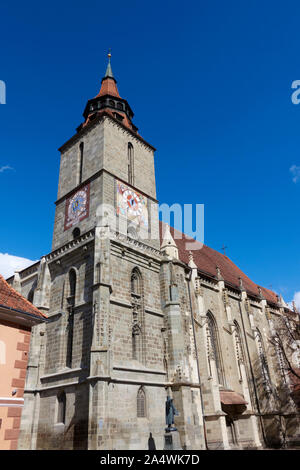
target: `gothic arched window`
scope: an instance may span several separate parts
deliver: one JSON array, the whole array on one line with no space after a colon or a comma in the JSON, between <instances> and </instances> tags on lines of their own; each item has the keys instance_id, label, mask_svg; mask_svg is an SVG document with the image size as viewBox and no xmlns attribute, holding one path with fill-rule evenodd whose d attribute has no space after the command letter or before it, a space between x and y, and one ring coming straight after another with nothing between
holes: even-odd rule
<instances>
[{"instance_id":1,"label":"gothic arched window","mask_svg":"<svg viewBox=\"0 0 300 470\"><path fill-rule=\"evenodd\" d=\"M144 390L143 387L140 387L137 394L137 417L146 417L146 395Z\"/></svg>"},{"instance_id":2,"label":"gothic arched window","mask_svg":"<svg viewBox=\"0 0 300 470\"><path fill-rule=\"evenodd\" d=\"M62 392L58 394L57 399L58 404L57 415L57 423L61 423L65 424L66 410L66 395L64 391L62 391Z\"/></svg>"},{"instance_id":3,"label":"gothic arched window","mask_svg":"<svg viewBox=\"0 0 300 470\"><path fill-rule=\"evenodd\" d=\"M218 331L216 322L211 312L207 312L207 335L208 357L211 368L211 362L214 362L217 376L218 383L224 385L225 385L224 375L223 370L219 342Z\"/></svg>"},{"instance_id":4,"label":"gothic arched window","mask_svg":"<svg viewBox=\"0 0 300 470\"><path fill-rule=\"evenodd\" d=\"M75 269L71 269L69 272L69 289L68 304L73 307L75 305L76 287L76 282L77 278Z\"/></svg>"},{"instance_id":5,"label":"gothic arched window","mask_svg":"<svg viewBox=\"0 0 300 470\"><path fill-rule=\"evenodd\" d=\"M134 185L134 152L133 147L131 143L128 143L128 180L129 184Z\"/></svg>"},{"instance_id":6,"label":"gothic arched window","mask_svg":"<svg viewBox=\"0 0 300 470\"><path fill-rule=\"evenodd\" d=\"M143 298L142 277L140 272L138 268L133 268L131 275L131 293L132 315L132 357L133 359L143 363L145 362L144 339L144 319Z\"/></svg>"},{"instance_id":7,"label":"gothic arched window","mask_svg":"<svg viewBox=\"0 0 300 470\"><path fill-rule=\"evenodd\" d=\"M83 164L84 148L84 144L82 141L79 146L79 185L82 181L83 169Z\"/></svg>"},{"instance_id":8,"label":"gothic arched window","mask_svg":"<svg viewBox=\"0 0 300 470\"><path fill-rule=\"evenodd\" d=\"M67 307L68 313L67 338L67 344L66 363L67 367L72 367L72 363L73 341L74 317L74 310L76 295L76 286L77 278L75 270L71 269L68 276L68 294L67 301L68 309Z\"/></svg>"},{"instance_id":9,"label":"gothic arched window","mask_svg":"<svg viewBox=\"0 0 300 470\"><path fill-rule=\"evenodd\" d=\"M131 293L137 295L141 296L141 275L140 271L136 268L135 267L132 271L131 276Z\"/></svg>"}]
</instances>

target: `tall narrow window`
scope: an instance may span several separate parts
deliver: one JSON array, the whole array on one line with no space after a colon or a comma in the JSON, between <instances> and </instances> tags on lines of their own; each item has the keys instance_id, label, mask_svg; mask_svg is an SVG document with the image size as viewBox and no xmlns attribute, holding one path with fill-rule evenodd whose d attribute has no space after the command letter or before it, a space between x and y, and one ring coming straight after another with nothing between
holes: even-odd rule
<instances>
[{"instance_id":1,"label":"tall narrow window","mask_svg":"<svg viewBox=\"0 0 300 470\"><path fill-rule=\"evenodd\" d=\"M75 303L76 287L76 273L74 269L71 269L69 272L69 287L70 285L69 294L70 294L68 298L69 305L70 305L73 307Z\"/></svg>"},{"instance_id":2,"label":"tall narrow window","mask_svg":"<svg viewBox=\"0 0 300 470\"><path fill-rule=\"evenodd\" d=\"M131 143L128 143L128 180L129 184L134 185L134 152L133 147Z\"/></svg>"},{"instance_id":3,"label":"tall narrow window","mask_svg":"<svg viewBox=\"0 0 300 470\"><path fill-rule=\"evenodd\" d=\"M64 391L62 391L57 397L58 404L57 415L57 423L61 423L65 424L66 410L66 395Z\"/></svg>"},{"instance_id":4,"label":"tall narrow window","mask_svg":"<svg viewBox=\"0 0 300 470\"><path fill-rule=\"evenodd\" d=\"M132 357L133 359L143 363L145 362L144 337L144 321L143 298L142 279L141 274L138 268L134 268L131 274L131 293L132 315Z\"/></svg>"},{"instance_id":5,"label":"tall narrow window","mask_svg":"<svg viewBox=\"0 0 300 470\"><path fill-rule=\"evenodd\" d=\"M146 398L144 390L142 386L138 391L137 398L137 417L146 417Z\"/></svg>"},{"instance_id":6,"label":"tall narrow window","mask_svg":"<svg viewBox=\"0 0 300 470\"><path fill-rule=\"evenodd\" d=\"M132 272L131 277L131 293L140 296L141 294L141 275L138 269L135 268Z\"/></svg>"},{"instance_id":7,"label":"tall narrow window","mask_svg":"<svg viewBox=\"0 0 300 470\"><path fill-rule=\"evenodd\" d=\"M207 314L207 334L208 356L210 367L212 362L214 362L217 376L218 383L225 385L225 383L222 364L219 343L218 332L216 323L214 317L209 311Z\"/></svg>"},{"instance_id":8,"label":"tall narrow window","mask_svg":"<svg viewBox=\"0 0 300 470\"><path fill-rule=\"evenodd\" d=\"M74 269L69 270L69 294L67 298L68 319L68 323L67 330L68 331L67 338L67 346L66 363L67 367L72 367L73 340L74 318L74 311L76 291L76 273Z\"/></svg>"},{"instance_id":9,"label":"tall narrow window","mask_svg":"<svg viewBox=\"0 0 300 470\"><path fill-rule=\"evenodd\" d=\"M82 181L83 169L83 164L84 148L84 144L85 143L81 142L79 148L79 185Z\"/></svg>"}]
</instances>

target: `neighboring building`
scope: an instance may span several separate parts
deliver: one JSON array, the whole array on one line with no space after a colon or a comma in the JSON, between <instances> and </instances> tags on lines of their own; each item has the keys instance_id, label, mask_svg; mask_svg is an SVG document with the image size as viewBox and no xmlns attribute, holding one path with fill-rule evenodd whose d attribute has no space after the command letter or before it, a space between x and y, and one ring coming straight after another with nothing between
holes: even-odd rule
<instances>
[{"instance_id":1,"label":"neighboring building","mask_svg":"<svg viewBox=\"0 0 300 470\"><path fill-rule=\"evenodd\" d=\"M166 397L171 395L180 414L175 419L181 446L188 449L206 449L255 448L280 446L285 432L285 442L291 445L299 442L299 414L293 399L281 403L278 391L283 385L279 364L272 342L272 319L284 316L290 310L274 293L255 284L225 256L208 247L192 240L159 222L154 169L154 148L141 137L132 121L133 113L127 101L120 97L109 63L99 94L87 103L84 113L85 121L62 147L52 251L31 267L20 272L20 289L24 295L33 297L33 304L48 317L48 321L33 328L28 373L25 391L25 411L22 417L19 449L146 449L151 432L157 449L164 447Z\"/></svg>"},{"instance_id":2,"label":"neighboring building","mask_svg":"<svg viewBox=\"0 0 300 470\"><path fill-rule=\"evenodd\" d=\"M0 450L7 450L16 449L20 425L20 422L24 399L23 398L26 374L31 328L46 319L41 312L9 285L0 274Z\"/></svg>"}]
</instances>

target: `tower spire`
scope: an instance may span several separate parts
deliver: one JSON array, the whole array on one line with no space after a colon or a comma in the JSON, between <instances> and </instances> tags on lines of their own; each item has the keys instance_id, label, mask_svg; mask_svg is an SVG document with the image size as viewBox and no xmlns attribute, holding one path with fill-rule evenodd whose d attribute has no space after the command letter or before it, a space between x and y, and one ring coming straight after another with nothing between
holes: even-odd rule
<instances>
[{"instance_id":1,"label":"tower spire","mask_svg":"<svg viewBox=\"0 0 300 470\"><path fill-rule=\"evenodd\" d=\"M92 120L105 113L110 115L132 131L137 133L138 129L132 122L134 114L127 101L120 96L117 86L117 82L113 74L111 64L111 51L109 48L108 57L108 62L105 74L102 79L100 89L97 95L88 101L83 114L86 121L77 128L78 132Z\"/></svg>"},{"instance_id":2,"label":"tower spire","mask_svg":"<svg viewBox=\"0 0 300 470\"><path fill-rule=\"evenodd\" d=\"M116 84L117 82L113 75L111 64L111 49L109 49L109 51L107 55L108 57L108 62L105 75L102 79L101 86L100 90L97 96L111 95L112 96L120 98L119 92Z\"/></svg>"},{"instance_id":3,"label":"tower spire","mask_svg":"<svg viewBox=\"0 0 300 470\"><path fill-rule=\"evenodd\" d=\"M104 78L110 78L114 79L114 78L111 66L111 49L109 49L108 56L108 63L106 71Z\"/></svg>"}]
</instances>

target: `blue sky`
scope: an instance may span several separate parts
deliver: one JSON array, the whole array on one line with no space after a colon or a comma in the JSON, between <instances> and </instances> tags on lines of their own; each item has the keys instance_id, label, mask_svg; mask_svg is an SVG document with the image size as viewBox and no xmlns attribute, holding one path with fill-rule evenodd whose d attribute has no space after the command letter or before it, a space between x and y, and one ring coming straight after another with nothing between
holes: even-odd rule
<instances>
[{"instance_id":1,"label":"blue sky","mask_svg":"<svg viewBox=\"0 0 300 470\"><path fill-rule=\"evenodd\" d=\"M50 251L59 168L59 146L70 137L81 122L86 101L97 93L105 70L107 48L112 47L112 65L121 96L127 99L135 113L134 121L143 137L156 147L156 176L159 202L205 204L205 243L219 251L224 243L227 247L226 254L254 281L279 293L288 301L300 290L300 260L299 239L300 179L295 178L300 166L300 105L291 103L292 82L300 78L300 41L299 28L300 4L296 2L180 1L120 1L58 2L54 0L48 4L40 2L11 2L1 6L1 60L0 77L7 85L7 105L0 105L0 189L2 202L0 240L0 253L36 260Z\"/></svg>"}]
</instances>

